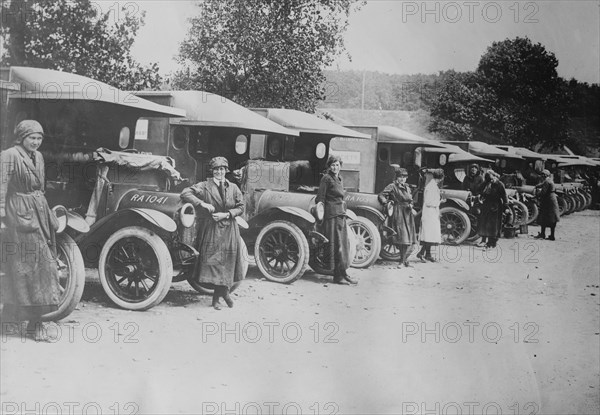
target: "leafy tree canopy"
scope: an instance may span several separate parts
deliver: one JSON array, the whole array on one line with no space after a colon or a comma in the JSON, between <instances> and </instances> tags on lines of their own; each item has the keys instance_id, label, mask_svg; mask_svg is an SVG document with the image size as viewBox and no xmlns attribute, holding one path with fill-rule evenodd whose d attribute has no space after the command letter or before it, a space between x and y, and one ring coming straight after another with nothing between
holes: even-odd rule
<instances>
[{"instance_id":1,"label":"leafy tree canopy","mask_svg":"<svg viewBox=\"0 0 600 415\"><path fill-rule=\"evenodd\" d=\"M180 48L179 59L183 69L176 74L174 81L177 88L202 90L219 94L246 106L283 107L313 112L318 100L322 99L325 90L323 68L332 63L335 57L345 51L342 35L346 28L354 0L209 0L199 3L199 15L191 19L191 28Z\"/></svg>"},{"instance_id":2,"label":"leafy tree canopy","mask_svg":"<svg viewBox=\"0 0 600 415\"><path fill-rule=\"evenodd\" d=\"M136 35L144 20L144 12L127 10L125 7L118 11L112 10L103 13L97 5L89 0L14 0L2 3L2 29L1 33L5 48L2 65L28 66L60 70L90 77L119 88L133 90L158 87L161 82L157 63L143 67L131 56L131 49Z\"/></svg>"},{"instance_id":3,"label":"leafy tree canopy","mask_svg":"<svg viewBox=\"0 0 600 415\"><path fill-rule=\"evenodd\" d=\"M540 44L533 44L528 38L517 38L500 42L494 42L482 57L476 71L460 76L448 76L439 93L432 103L431 109L434 120L430 126L431 130L456 139L477 139L520 146L531 147L541 144L551 147L556 147L567 142L569 96L566 82L557 75L556 69L558 62L553 53L549 52Z\"/></svg>"}]
</instances>

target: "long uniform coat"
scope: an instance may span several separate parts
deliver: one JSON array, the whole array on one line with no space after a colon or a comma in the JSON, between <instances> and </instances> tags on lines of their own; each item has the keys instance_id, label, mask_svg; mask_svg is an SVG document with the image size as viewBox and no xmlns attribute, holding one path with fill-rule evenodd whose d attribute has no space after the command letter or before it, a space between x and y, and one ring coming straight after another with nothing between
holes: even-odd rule
<instances>
[{"instance_id":1,"label":"long uniform coat","mask_svg":"<svg viewBox=\"0 0 600 415\"><path fill-rule=\"evenodd\" d=\"M417 244L414 216L411 205L413 200L409 187L405 184L396 184L395 182L388 185L378 196L380 203L385 204L391 201L394 203L394 211L389 226L397 233L392 238L393 244L408 245Z\"/></svg>"},{"instance_id":2,"label":"long uniform coat","mask_svg":"<svg viewBox=\"0 0 600 415\"><path fill-rule=\"evenodd\" d=\"M234 218L244 213L244 203L242 193L235 184L225 180L225 201L221 197L219 188L214 180L211 178L203 182L198 183L183 190L181 194L182 200L189 202L198 208L199 224L197 243L197 248L200 254L194 270L194 277L198 282L210 284L217 286L226 286L230 288L235 283L245 278L244 271L247 267L245 263L248 259L243 256L239 227ZM212 214L200 207L201 201L215 206L215 212L229 212L231 217L218 222L213 221Z\"/></svg>"},{"instance_id":3,"label":"long uniform coat","mask_svg":"<svg viewBox=\"0 0 600 415\"><path fill-rule=\"evenodd\" d=\"M0 216L4 217L7 228L2 231L2 252L4 275L1 282L1 293L5 311L13 318L20 320L34 319L57 309L60 297L55 234L58 224L56 217L50 209L44 195L44 158L37 150L32 156L20 145L3 151L1 155Z\"/></svg>"},{"instance_id":4,"label":"long uniform coat","mask_svg":"<svg viewBox=\"0 0 600 415\"><path fill-rule=\"evenodd\" d=\"M440 194L440 190L435 180L432 179L426 186L424 190L420 232L419 237L420 241L435 244L441 243L441 235L440 214L439 207L441 199Z\"/></svg>"},{"instance_id":5,"label":"long uniform coat","mask_svg":"<svg viewBox=\"0 0 600 415\"><path fill-rule=\"evenodd\" d=\"M481 236L496 238L500 237L502 226L502 216L503 212L508 205L508 201L504 184L499 181L486 183L481 193L483 199L478 226L478 234Z\"/></svg>"},{"instance_id":6,"label":"long uniform coat","mask_svg":"<svg viewBox=\"0 0 600 415\"><path fill-rule=\"evenodd\" d=\"M546 179L545 181L537 185L536 184L537 195L540 201L540 210L537 223L542 226L554 226L560 219L559 207L555 190L555 186L551 179Z\"/></svg>"},{"instance_id":7,"label":"long uniform coat","mask_svg":"<svg viewBox=\"0 0 600 415\"><path fill-rule=\"evenodd\" d=\"M322 177L316 199L316 203L323 202L325 210L323 225L324 234L329 240L325 254L324 266L333 271L333 276L344 276L349 265L349 242L346 223L346 209L344 199L345 193L341 176L335 177L330 171Z\"/></svg>"}]
</instances>

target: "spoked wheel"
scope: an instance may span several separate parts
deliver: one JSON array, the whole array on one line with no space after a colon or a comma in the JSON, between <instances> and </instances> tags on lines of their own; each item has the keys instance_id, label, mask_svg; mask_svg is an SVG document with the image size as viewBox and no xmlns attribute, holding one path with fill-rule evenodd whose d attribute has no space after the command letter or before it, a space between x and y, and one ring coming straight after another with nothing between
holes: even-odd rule
<instances>
[{"instance_id":1,"label":"spoked wheel","mask_svg":"<svg viewBox=\"0 0 600 415\"><path fill-rule=\"evenodd\" d=\"M529 223L529 214L527 206L523 203L519 201L515 200L510 202L510 207L513 213L514 221L514 226L518 226L523 225Z\"/></svg>"},{"instance_id":2,"label":"spoked wheel","mask_svg":"<svg viewBox=\"0 0 600 415\"><path fill-rule=\"evenodd\" d=\"M334 270L330 268L330 261L328 261L327 253L328 243L319 245L318 247L311 247L311 251L309 263L310 267L317 273L325 275L333 275ZM348 258L354 258L357 254L357 249L360 244L356 235L352 230L347 221L347 228L348 242L347 240Z\"/></svg>"},{"instance_id":3,"label":"spoked wheel","mask_svg":"<svg viewBox=\"0 0 600 415\"><path fill-rule=\"evenodd\" d=\"M115 232L106 242L101 252L99 262L99 277L105 292L114 303L123 308L131 310L146 310L160 303L166 295L171 285L173 274L173 267L171 258L168 248L159 236L146 228L138 227L128 227Z\"/></svg>"},{"instance_id":4,"label":"spoked wheel","mask_svg":"<svg viewBox=\"0 0 600 415\"><path fill-rule=\"evenodd\" d=\"M80 301L83 293L85 282L85 271L84 262L80 251L74 240L69 235L61 233L56 235L56 241L58 258L64 266L59 272L60 297L59 302L58 309L41 317L43 321L57 321L66 317L72 313Z\"/></svg>"},{"instance_id":5,"label":"spoked wheel","mask_svg":"<svg viewBox=\"0 0 600 415\"><path fill-rule=\"evenodd\" d=\"M529 199L524 202L527 208L529 213L528 220L526 224L528 225L534 223L537 219L539 215L539 209L536 202L532 199Z\"/></svg>"},{"instance_id":6,"label":"spoked wheel","mask_svg":"<svg viewBox=\"0 0 600 415\"><path fill-rule=\"evenodd\" d=\"M214 287L210 284L201 283L195 280L194 275L190 274L187 279L188 283L197 291L202 294L212 295L214 291ZM249 263L248 260L249 257L247 248L245 243L240 236L240 243L241 255L243 259L242 267L243 265L242 274L244 279L246 275L248 270ZM241 281L239 281L234 283L230 289L230 292L232 292L239 287Z\"/></svg>"},{"instance_id":7,"label":"spoked wheel","mask_svg":"<svg viewBox=\"0 0 600 415\"><path fill-rule=\"evenodd\" d=\"M290 283L302 277L308 266L309 256L310 255L308 241L298 226L288 221L277 221L269 224L263 228L259 234L255 243L255 258L257 266L263 275L271 281L283 283Z\"/></svg>"},{"instance_id":8,"label":"spoked wheel","mask_svg":"<svg viewBox=\"0 0 600 415\"><path fill-rule=\"evenodd\" d=\"M565 216L570 214L574 211L575 207L575 203L571 195L565 195L564 198L566 206Z\"/></svg>"},{"instance_id":9,"label":"spoked wheel","mask_svg":"<svg viewBox=\"0 0 600 415\"><path fill-rule=\"evenodd\" d=\"M582 193L578 192L573 196L577 199L577 201L578 203L576 211L578 212L583 210L585 208L586 204L586 199L584 195Z\"/></svg>"},{"instance_id":10,"label":"spoked wheel","mask_svg":"<svg viewBox=\"0 0 600 415\"><path fill-rule=\"evenodd\" d=\"M466 213L454 207L445 207L440 210L440 215L441 235L443 243L456 245L464 242L471 232L471 227L469 219Z\"/></svg>"},{"instance_id":11,"label":"spoked wheel","mask_svg":"<svg viewBox=\"0 0 600 415\"><path fill-rule=\"evenodd\" d=\"M586 200L586 202L584 208L585 209L589 209L592 203L592 198L591 193L590 193L587 191L583 191L582 195L583 195Z\"/></svg>"},{"instance_id":12,"label":"spoked wheel","mask_svg":"<svg viewBox=\"0 0 600 415\"><path fill-rule=\"evenodd\" d=\"M474 214L467 214L468 217L470 222L471 228L469 235L466 240L469 242L474 242L480 239L480 235L478 233L478 216Z\"/></svg>"},{"instance_id":13,"label":"spoked wheel","mask_svg":"<svg viewBox=\"0 0 600 415\"><path fill-rule=\"evenodd\" d=\"M381 241L382 246L379 254L384 260L391 261L399 261L401 256L399 248L397 244L393 244L392 235L387 232L384 226L381 237L382 243ZM417 225L417 220L415 217L415 229L418 234ZM388 216L386 220L386 225L389 225L390 219Z\"/></svg>"},{"instance_id":14,"label":"spoked wheel","mask_svg":"<svg viewBox=\"0 0 600 415\"><path fill-rule=\"evenodd\" d=\"M349 226L354 233L358 242L356 252L356 254L351 262L351 266L355 268L366 268L372 265L378 259L382 243L381 236L377 228L372 221L366 218L357 216L356 220L350 221Z\"/></svg>"}]
</instances>

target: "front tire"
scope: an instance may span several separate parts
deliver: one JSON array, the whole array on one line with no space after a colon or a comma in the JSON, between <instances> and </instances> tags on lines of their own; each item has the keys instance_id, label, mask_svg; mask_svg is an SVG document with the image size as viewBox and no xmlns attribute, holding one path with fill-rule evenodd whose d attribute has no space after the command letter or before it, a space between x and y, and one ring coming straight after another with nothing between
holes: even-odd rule
<instances>
[{"instance_id":1,"label":"front tire","mask_svg":"<svg viewBox=\"0 0 600 415\"><path fill-rule=\"evenodd\" d=\"M160 303L166 295L171 285L173 274L173 267L170 253L166 245L158 235L146 228L133 226L121 229L109 237L101 251L98 268L101 284L108 297L117 305L125 309L141 311L149 309Z\"/></svg>"},{"instance_id":2,"label":"front tire","mask_svg":"<svg viewBox=\"0 0 600 415\"><path fill-rule=\"evenodd\" d=\"M531 199L529 199L525 204L529 212L529 216L528 218L527 225L533 224L537 219L539 215L539 209L535 200Z\"/></svg>"},{"instance_id":3,"label":"front tire","mask_svg":"<svg viewBox=\"0 0 600 415\"><path fill-rule=\"evenodd\" d=\"M510 202L510 207L513 213L514 222L513 225L518 227L519 226L524 225L529 223L529 214L527 206L523 203L515 200Z\"/></svg>"},{"instance_id":4,"label":"front tire","mask_svg":"<svg viewBox=\"0 0 600 415\"><path fill-rule=\"evenodd\" d=\"M62 233L56 235L57 254L59 259L66 267L60 271L59 278L59 283L61 291L61 295L58 309L42 316L42 321L58 321L70 315L75 309L79 303L83 293L85 282L85 268L83 259L80 251L74 240L67 234Z\"/></svg>"},{"instance_id":5,"label":"front tire","mask_svg":"<svg viewBox=\"0 0 600 415\"><path fill-rule=\"evenodd\" d=\"M471 226L470 221L466 213L456 208L447 206L440 209L440 220L442 243L454 245L462 244L469 236L471 231Z\"/></svg>"},{"instance_id":6,"label":"front tire","mask_svg":"<svg viewBox=\"0 0 600 415\"><path fill-rule=\"evenodd\" d=\"M382 244L381 236L377 228L373 222L365 217L357 216L356 220L349 221L349 225L357 239L356 253L351 262L350 266L354 268L366 268L371 266L378 259Z\"/></svg>"},{"instance_id":7,"label":"front tire","mask_svg":"<svg viewBox=\"0 0 600 415\"><path fill-rule=\"evenodd\" d=\"M302 277L307 268L310 254L308 242L305 236L297 225L287 221L276 221L267 225L262 229L257 238L255 244L255 251L254 255L257 266L263 275L270 281L282 283L291 283Z\"/></svg>"}]
</instances>

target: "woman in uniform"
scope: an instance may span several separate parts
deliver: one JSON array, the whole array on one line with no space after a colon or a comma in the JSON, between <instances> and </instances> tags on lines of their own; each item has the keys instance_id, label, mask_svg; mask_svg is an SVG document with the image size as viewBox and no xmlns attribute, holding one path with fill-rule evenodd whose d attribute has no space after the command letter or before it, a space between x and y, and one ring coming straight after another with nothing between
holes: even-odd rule
<instances>
[{"instance_id":1,"label":"woman in uniform","mask_svg":"<svg viewBox=\"0 0 600 415\"><path fill-rule=\"evenodd\" d=\"M223 298L229 308L233 307L233 301L228 293L235 282L241 281L247 268L241 245L240 231L235 217L244 214L244 203L242 194L238 187L226 179L225 175L229 170L228 161L223 157L215 157L208 162L213 177L182 190L181 197L183 201L192 203L199 211L199 227L197 240L199 255L194 271L194 277L199 283L203 283L214 286L212 305L215 309L220 310L219 298Z\"/></svg>"},{"instance_id":2,"label":"woman in uniform","mask_svg":"<svg viewBox=\"0 0 600 415\"><path fill-rule=\"evenodd\" d=\"M422 262L431 261L429 262L436 262L431 253L431 247L441 243L441 234L440 215L439 208L441 200L441 194L439 186L444 177L444 173L442 169L435 169L432 174L432 178L426 186L424 190L420 232L419 237L422 247L417 256Z\"/></svg>"},{"instance_id":3,"label":"woman in uniform","mask_svg":"<svg viewBox=\"0 0 600 415\"><path fill-rule=\"evenodd\" d=\"M378 196L379 202L384 205L390 202L393 204L393 214L391 218L390 226L396 233L392 238L392 242L399 247L400 255L398 268L399 266L411 267L408 261L411 252L410 247L417 243L413 210L413 198L409 187L406 183L408 175L407 169L395 167L395 181L387 186Z\"/></svg>"},{"instance_id":4,"label":"woman in uniform","mask_svg":"<svg viewBox=\"0 0 600 415\"><path fill-rule=\"evenodd\" d=\"M550 228L550 236L546 239L553 241L555 240L555 227L560 218L558 203L555 191L555 187L550 170L545 169L541 172L544 177L544 181L536 186L536 194L540 202L540 211L537 221L541 228L541 232L534 238L541 239L545 239L546 226Z\"/></svg>"},{"instance_id":5,"label":"woman in uniform","mask_svg":"<svg viewBox=\"0 0 600 415\"><path fill-rule=\"evenodd\" d=\"M334 283L344 285L353 284L357 284L357 281L348 276L347 271L350 262L349 255L349 241L347 232L346 217L346 205L344 201L345 192L343 186L342 179L339 174L341 169L342 161L339 156L332 155L328 157L327 165L328 169L322 178L316 199L316 203L323 203L324 207L324 218L323 222L324 232L329 241L325 254L326 267L333 270Z\"/></svg>"},{"instance_id":6,"label":"woman in uniform","mask_svg":"<svg viewBox=\"0 0 600 415\"><path fill-rule=\"evenodd\" d=\"M42 323L42 316L58 309L60 294L60 287L58 279L59 265L56 253L56 243L55 232L58 227L57 218L50 209L44 195L45 181L43 156L38 150L44 138L43 127L35 120L24 120L18 124L15 130L15 145L1 153L0 212L2 232L2 250L6 268L1 283L1 293L5 320L28 321L27 334L37 341L48 341L47 335Z\"/></svg>"},{"instance_id":7,"label":"woman in uniform","mask_svg":"<svg viewBox=\"0 0 600 415\"><path fill-rule=\"evenodd\" d=\"M488 238L485 248L492 248L496 247L497 241L499 239L502 228L502 217L503 213L508 207L508 201L504 185L499 179L498 174L489 169L484 176L484 184L481 192L482 202L481 213L479 219L478 232L480 236Z\"/></svg>"}]
</instances>

